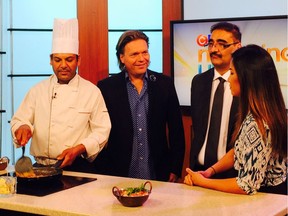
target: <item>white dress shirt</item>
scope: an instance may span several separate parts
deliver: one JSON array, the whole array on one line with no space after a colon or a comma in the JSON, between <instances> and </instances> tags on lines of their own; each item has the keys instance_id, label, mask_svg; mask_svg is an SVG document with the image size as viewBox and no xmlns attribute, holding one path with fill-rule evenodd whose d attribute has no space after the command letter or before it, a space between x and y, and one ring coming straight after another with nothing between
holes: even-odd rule
<instances>
[{"instance_id":1,"label":"white dress shirt","mask_svg":"<svg viewBox=\"0 0 288 216\"><path fill-rule=\"evenodd\" d=\"M214 76L212 84L209 113L208 124L204 143L198 156L198 161L200 165L204 165L205 151L206 147L210 121L212 106L216 89L219 83L220 82L218 78L221 77L225 80L226 80L224 84L224 91L223 106L221 123L219 140L217 156L218 160L222 158L226 153L227 141L228 128L229 122L230 113L233 97L231 93L230 86L229 82L227 81L229 76L230 76L230 70L228 71L222 76L217 72L215 68L214 69Z\"/></svg>"}]
</instances>

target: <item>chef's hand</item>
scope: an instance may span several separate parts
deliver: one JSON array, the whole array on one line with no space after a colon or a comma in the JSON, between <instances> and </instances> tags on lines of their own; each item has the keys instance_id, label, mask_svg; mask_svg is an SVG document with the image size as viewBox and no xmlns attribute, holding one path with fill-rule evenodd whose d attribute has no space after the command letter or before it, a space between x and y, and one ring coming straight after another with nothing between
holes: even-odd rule
<instances>
[{"instance_id":1,"label":"chef's hand","mask_svg":"<svg viewBox=\"0 0 288 216\"><path fill-rule=\"evenodd\" d=\"M21 125L15 132L15 136L18 144L22 146L25 146L28 142L29 140L32 136L32 132L30 128L27 124L23 124L25 125Z\"/></svg>"},{"instance_id":2,"label":"chef's hand","mask_svg":"<svg viewBox=\"0 0 288 216\"><path fill-rule=\"evenodd\" d=\"M178 178L177 175L173 174L175 173L170 173L169 179L168 182L177 182Z\"/></svg>"},{"instance_id":3,"label":"chef's hand","mask_svg":"<svg viewBox=\"0 0 288 216\"><path fill-rule=\"evenodd\" d=\"M82 154L86 152L86 149L84 145L82 144L80 144L76 146L65 150L56 158L59 160L63 160L59 168L62 168L67 166L72 165L72 164L76 158L77 157Z\"/></svg>"}]
</instances>

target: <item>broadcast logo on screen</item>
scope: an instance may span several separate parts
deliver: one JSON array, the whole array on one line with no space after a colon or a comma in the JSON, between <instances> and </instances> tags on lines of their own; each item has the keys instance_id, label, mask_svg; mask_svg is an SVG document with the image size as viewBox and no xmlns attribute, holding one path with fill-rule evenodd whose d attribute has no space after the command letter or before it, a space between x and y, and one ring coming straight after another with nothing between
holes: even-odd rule
<instances>
[{"instance_id":1,"label":"broadcast logo on screen","mask_svg":"<svg viewBox=\"0 0 288 216\"><path fill-rule=\"evenodd\" d=\"M202 73L202 72L207 70L211 68L212 68L212 66L208 50L205 48L204 48L208 43L210 39L211 35L210 34L208 35L201 34L197 36L196 40L197 44L202 48L198 50L198 73ZM207 61L203 62L203 57L205 58L206 56L206 60ZM204 66L206 68L203 70Z\"/></svg>"},{"instance_id":2,"label":"broadcast logo on screen","mask_svg":"<svg viewBox=\"0 0 288 216\"><path fill-rule=\"evenodd\" d=\"M198 34L196 41L199 46L204 47L207 43L208 45L208 42L210 38L211 35L209 34L208 36L201 34L199 36Z\"/></svg>"}]
</instances>

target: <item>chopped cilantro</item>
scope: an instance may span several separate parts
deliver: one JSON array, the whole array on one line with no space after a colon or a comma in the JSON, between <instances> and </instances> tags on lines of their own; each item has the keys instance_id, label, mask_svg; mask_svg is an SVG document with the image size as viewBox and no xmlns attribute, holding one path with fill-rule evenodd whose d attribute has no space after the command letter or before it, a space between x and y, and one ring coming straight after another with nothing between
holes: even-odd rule
<instances>
[{"instance_id":1,"label":"chopped cilantro","mask_svg":"<svg viewBox=\"0 0 288 216\"><path fill-rule=\"evenodd\" d=\"M127 195L129 196L134 193L141 192L139 191L143 191L147 190L144 188L144 184L142 183L140 187L129 187L125 189L127 191Z\"/></svg>"}]
</instances>

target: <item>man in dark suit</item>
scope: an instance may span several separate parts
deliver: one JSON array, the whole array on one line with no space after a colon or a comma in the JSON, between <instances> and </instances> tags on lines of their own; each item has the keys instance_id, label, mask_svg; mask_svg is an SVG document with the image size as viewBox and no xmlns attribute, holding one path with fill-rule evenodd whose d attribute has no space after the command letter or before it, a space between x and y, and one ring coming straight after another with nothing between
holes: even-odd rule
<instances>
[{"instance_id":1,"label":"man in dark suit","mask_svg":"<svg viewBox=\"0 0 288 216\"><path fill-rule=\"evenodd\" d=\"M185 145L182 118L178 99L173 82L169 77L149 70L150 56L148 49L149 39L142 31L126 31L121 36L116 47L119 66L121 72L118 74L100 81L98 85L103 95L111 119L112 127L107 145L95 160L96 172L104 174L136 178L175 182L181 175L184 157Z\"/></svg>"},{"instance_id":2,"label":"man in dark suit","mask_svg":"<svg viewBox=\"0 0 288 216\"><path fill-rule=\"evenodd\" d=\"M211 26L211 36L207 45L211 61L214 67L203 73L197 75L193 78L191 86L191 110L193 137L191 145L190 160L190 168L196 171L210 169L213 174L218 172L210 165L218 160L233 146L229 144L233 130L237 112L238 103L237 98L233 97L230 90L229 84L227 80L230 74L230 68L231 54L237 49L241 47L241 33L238 26L231 23L221 22ZM210 119L214 95L220 79L224 79L224 93L222 114L219 127L220 129L219 138L213 140L216 146L214 151L207 143L209 130L212 120ZM227 177L235 175L232 169L221 176L214 175L215 178L220 177ZM213 154L215 155L214 159L210 158ZM213 162L208 162L209 160Z\"/></svg>"}]
</instances>

